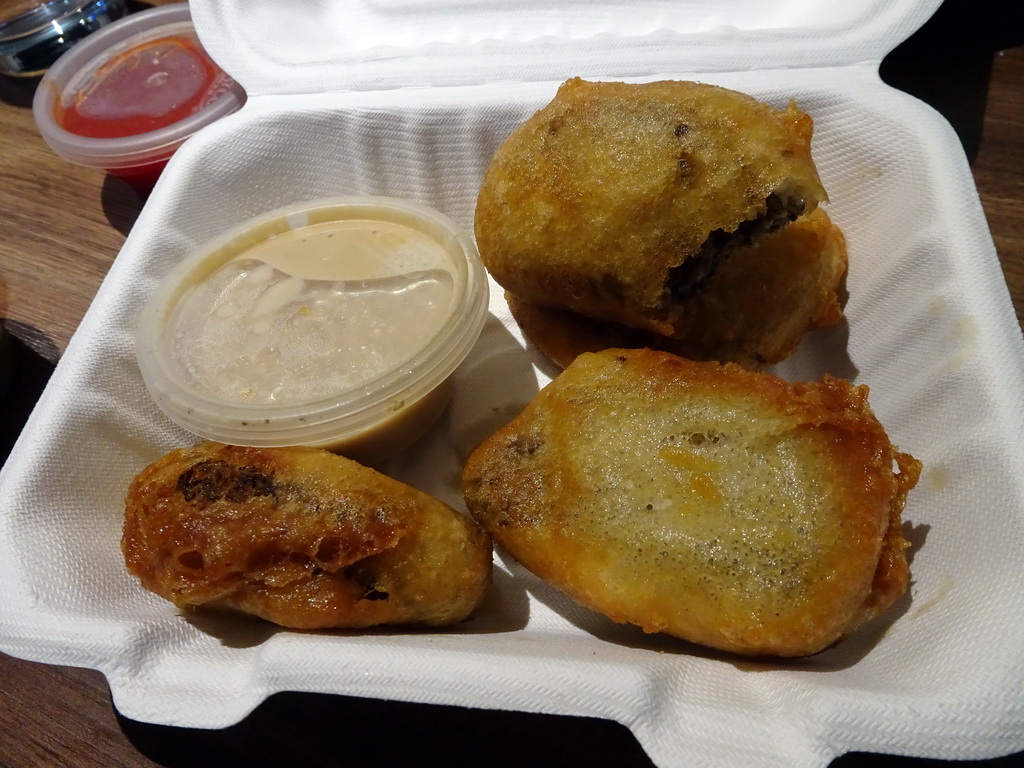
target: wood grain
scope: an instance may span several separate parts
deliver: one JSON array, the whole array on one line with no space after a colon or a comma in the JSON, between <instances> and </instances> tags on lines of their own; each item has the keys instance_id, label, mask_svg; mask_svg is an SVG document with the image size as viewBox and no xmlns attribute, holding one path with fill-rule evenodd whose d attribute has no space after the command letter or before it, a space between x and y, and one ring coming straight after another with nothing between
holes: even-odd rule
<instances>
[{"instance_id":1,"label":"wood grain","mask_svg":"<svg viewBox=\"0 0 1024 768\"><path fill-rule=\"evenodd\" d=\"M976 184L1008 285L1018 319L1024 323L1024 216L1021 209L1024 204L1024 96L1024 55L1021 48L998 52L994 58L991 84L984 122L981 148L972 166Z\"/></svg>"},{"instance_id":2,"label":"wood grain","mask_svg":"<svg viewBox=\"0 0 1024 768\"><path fill-rule=\"evenodd\" d=\"M624 726L594 720L461 709L299 694L275 695L239 725L220 731L194 731L132 722L118 717L102 675L95 671L34 664L0 654L0 768L245 765L252 766L294 765L307 761L336 766L503 765L555 766L572 765L632 767L652 765ZM128 187L98 171L69 165L52 154L36 133L29 106L34 83L0 79L0 315L17 338L22 375L1 414L0 428L7 450L52 367L66 347L143 204ZM929 25L888 58L882 73L891 83L923 97L944 112L961 134L1019 321L1024 321L1024 41L1009 37L1005 20L968 17L979 4L949 1ZM932 761L846 755L834 765L919 766L937 764ZM985 765L1020 764L1008 757ZM943 104L943 94L958 94L955 103Z\"/></svg>"}]
</instances>

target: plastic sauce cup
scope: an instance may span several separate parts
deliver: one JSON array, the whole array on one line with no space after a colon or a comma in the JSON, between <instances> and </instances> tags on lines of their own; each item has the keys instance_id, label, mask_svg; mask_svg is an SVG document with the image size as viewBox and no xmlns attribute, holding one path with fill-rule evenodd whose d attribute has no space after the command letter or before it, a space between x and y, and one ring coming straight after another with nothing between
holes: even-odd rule
<instances>
[{"instance_id":1,"label":"plastic sauce cup","mask_svg":"<svg viewBox=\"0 0 1024 768\"><path fill-rule=\"evenodd\" d=\"M411 445L435 423L451 397L451 375L477 342L488 308L488 281L473 240L446 217L431 208L406 200L374 196L325 199L275 210L235 228L189 255L162 280L140 316L135 349L143 379L156 403L172 421L202 437L226 443L267 447L302 445L325 447L367 464L377 464Z\"/></svg>"},{"instance_id":2,"label":"plastic sauce cup","mask_svg":"<svg viewBox=\"0 0 1024 768\"><path fill-rule=\"evenodd\" d=\"M34 96L33 113L39 131L52 150L72 163L100 168L132 185L142 195L148 194L172 154L192 133L239 108L245 103L245 91L210 59L198 41L187 4L181 3L143 11L118 20L85 39L59 58L42 79Z\"/></svg>"}]
</instances>

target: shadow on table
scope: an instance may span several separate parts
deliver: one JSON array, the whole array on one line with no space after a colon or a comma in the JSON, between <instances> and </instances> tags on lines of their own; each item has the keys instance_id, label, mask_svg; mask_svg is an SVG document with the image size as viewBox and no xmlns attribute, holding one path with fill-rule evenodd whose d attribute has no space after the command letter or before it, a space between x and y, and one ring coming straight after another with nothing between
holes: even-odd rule
<instances>
[{"instance_id":1,"label":"shadow on table","mask_svg":"<svg viewBox=\"0 0 1024 768\"><path fill-rule=\"evenodd\" d=\"M101 193L101 200L102 208L109 224L127 238L146 201L124 181L108 174L104 180Z\"/></svg>"},{"instance_id":2,"label":"shadow on table","mask_svg":"<svg viewBox=\"0 0 1024 768\"><path fill-rule=\"evenodd\" d=\"M25 109L31 109L35 91L42 77L20 77L0 76L0 101L8 105Z\"/></svg>"},{"instance_id":3,"label":"shadow on table","mask_svg":"<svg viewBox=\"0 0 1024 768\"><path fill-rule=\"evenodd\" d=\"M183 729L141 723L118 716L120 727L133 746L149 759L166 768L196 768L243 765L253 768L315 764L343 768L409 768L442 765L446 768L524 768L564 768L571 765L592 768L650 768L654 766L628 729L621 724L590 718L483 710L303 693L282 693L272 696L241 723L222 730ZM1009 768L1021 765L1019 756L972 762L954 762L850 752L832 762L832 768L924 768L984 766L988 768Z\"/></svg>"},{"instance_id":4,"label":"shadow on table","mask_svg":"<svg viewBox=\"0 0 1024 768\"><path fill-rule=\"evenodd\" d=\"M118 718L123 732L136 748L150 759L167 768L237 765L259 768L308 764L329 765L339 768L411 768L417 766L538 768L576 766L592 768L650 768L654 766L625 726L597 719L471 709L302 693L283 693L272 696L240 724L218 731L180 729L145 724Z\"/></svg>"},{"instance_id":5,"label":"shadow on table","mask_svg":"<svg viewBox=\"0 0 1024 768\"><path fill-rule=\"evenodd\" d=\"M926 102L942 114L952 125L960 138L969 161L973 162L979 148L989 80L993 58L998 51L1024 44L1024 26L1019 21L1020 7L1018 3L979 2L975 0L946 0L929 21L883 60L879 73L885 82Z\"/></svg>"},{"instance_id":6,"label":"shadow on table","mask_svg":"<svg viewBox=\"0 0 1024 768\"><path fill-rule=\"evenodd\" d=\"M0 320L3 324L0 334L0 467L6 462L16 441L53 371L60 353L51 340L32 327L9 320Z\"/></svg>"}]
</instances>

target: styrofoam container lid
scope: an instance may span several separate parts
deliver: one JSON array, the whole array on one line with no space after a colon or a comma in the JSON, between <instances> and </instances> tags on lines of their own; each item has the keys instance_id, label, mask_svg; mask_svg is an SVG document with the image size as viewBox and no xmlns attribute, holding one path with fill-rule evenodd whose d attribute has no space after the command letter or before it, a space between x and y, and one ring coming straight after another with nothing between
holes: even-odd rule
<instances>
[{"instance_id":1,"label":"styrofoam container lid","mask_svg":"<svg viewBox=\"0 0 1024 768\"><path fill-rule=\"evenodd\" d=\"M646 77L670 67L675 72L719 72L761 69L835 66L877 61L928 19L942 0L868 0L852 3L828 3L809 0L780 0L770 3L741 0L649 0L640 5L609 0L560 3L541 0L512 4L498 0L454 0L442 4L411 0L353 0L343 3L319 3L314 13L296 13L293 4L242 0L192 1L195 22L206 49L251 95L313 93L550 80L560 81L571 75L597 79Z\"/></svg>"}]
</instances>

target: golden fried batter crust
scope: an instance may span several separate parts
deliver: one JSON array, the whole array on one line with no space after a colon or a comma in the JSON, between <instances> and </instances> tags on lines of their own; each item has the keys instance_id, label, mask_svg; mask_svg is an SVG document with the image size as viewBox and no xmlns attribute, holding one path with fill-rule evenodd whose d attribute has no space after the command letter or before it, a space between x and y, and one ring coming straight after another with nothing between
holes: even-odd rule
<instances>
[{"instance_id":1,"label":"golden fried batter crust","mask_svg":"<svg viewBox=\"0 0 1024 768\"><path fill-rule=\"evenodd\" d=\"M758 244L733 253L699 291L684 301L675 337L665 337L653 332L595 320L564 309L531 305L506 292L506 297L512 315L534 346L563 369L580 353L616 347L660 349L695 360L733 362L755 370L782 361L794 352L807 331L836 324L842 319L842 284L848 264L844 236L820 207L784 229L771 234Z\"/></svg>"},{"instance_id":2,"label":"golden fried batter crust","mask_svg":"<svg viewBox=\"0 0 1024 768\"><path fill-rule=\"evenodd\" d=\"M475 232L482 259L495 280L511 293L532 304L565 308L598 320L616 322L666 335L674 335L681 308L677 301L712 272L724 254L756 237L758 230L778 228L827 198L811 157L812 119L792 105L780 111L738 92L701 83L670 81L641 84L584 81L577 78L563 84L552 101L512 133L495 153L483 179L475 212Z\"/></svg>"},{"instance_id":3,"label":"golden fried batter crust","mask_svg":"<svg viewBox=\"0 0 1024 768\"><path fill-rule=\"evenodd\" d=\"M747 655L803 656L826 648L890 606L905 591L909 577L900 521L906 495L918 479L921 463L894 448L867 403L867 388L826 376L819 382L791 384L771 374L751 372L733 364L700 363L652 350L610 350L580 356L512 421L474 449L463 470L464 495L469 509L501 545L528 568L581 603L613 619L722 650Z\"/></svg>"},{"instance_id":4,"label":"golden fried batter crust","mask_svg":"<svg viewBox=\"0 0 1024 768\"><path fill-rule=\"evenodd\" d=\"M127 493L122 548L127 566L146 588L178 605L234 609L292 628L360 628L383 624L449 625L470 616L482 600L491 577L491 539L476 523L431 496L340 456L315 448L245 448L207 442L172 452L144 469L133 481Z\"/></svg>"}]
</instances>

